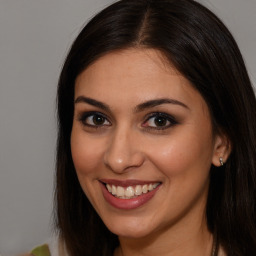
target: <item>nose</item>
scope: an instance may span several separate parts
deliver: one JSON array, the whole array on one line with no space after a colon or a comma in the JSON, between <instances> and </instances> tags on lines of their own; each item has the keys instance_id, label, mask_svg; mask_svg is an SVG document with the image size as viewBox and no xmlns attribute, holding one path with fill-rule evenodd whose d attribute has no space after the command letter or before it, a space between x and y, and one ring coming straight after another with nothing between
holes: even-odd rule
<instances>
[{"instance_id":1,"label":"nose","mask_svg":"<svg viewBox=\"0 0 256 256\"><path fill-rule=\"evenodd\" d=\"M140 145L138 139L131 130L121 131L119 130L114 133L110 139L108 144L107 149L104 154L104 164L115 173L120 174L124 173L133 168L139 167L143 164L144 160L144 154Z\"/></svg>"}]
</instances>

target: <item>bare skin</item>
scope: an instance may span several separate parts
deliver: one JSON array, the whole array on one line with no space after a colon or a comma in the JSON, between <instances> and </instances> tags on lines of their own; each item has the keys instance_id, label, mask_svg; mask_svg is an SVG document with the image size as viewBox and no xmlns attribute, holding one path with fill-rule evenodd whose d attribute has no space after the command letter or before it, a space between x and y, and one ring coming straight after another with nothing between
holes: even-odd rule
<instances>
[{"instance_id":1,"label":"bare skin","mask_svg":"<svg viewBox=\"0 0 256 256\"><path fill-rule=\"evenodd\" d=\"M229 153L227 140L224 135L213 133L210 115L206 102L185 77L164 61L160 53L151 49L130 49L108 54L102 57L80 74L76 81L75 90L75 107L73 125L71 136L71 148L73 160L80 183L86 195L105 224L112 232L118 235L120 242L120 246L115 252L115 256L159 255L164 256L194 256L211 255L213 239L207 228L205 212L209 183L209 172L211 164L220 166L219 156L225 161ZM114 179L117 184L132 183L132 181L159 184L153 197L137 207L131 209L131 204L118 206L120 200L109 195L104 185Z\"/></svg>"}]
</instances>

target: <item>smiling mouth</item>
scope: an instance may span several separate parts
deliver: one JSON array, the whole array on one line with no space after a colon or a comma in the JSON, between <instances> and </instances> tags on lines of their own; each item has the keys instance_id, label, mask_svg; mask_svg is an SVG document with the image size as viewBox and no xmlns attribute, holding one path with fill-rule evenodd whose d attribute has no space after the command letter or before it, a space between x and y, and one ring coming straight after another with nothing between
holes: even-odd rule
<instances>
[{"instance_id":1,"label":"smiling mouth","mask_svg":"<svg viewBox=\"0 0 256 256\"><path fill-rule=\"evenodd\" d=\"M118 186L111 184L105 183L105 185L109 193L110 193L117 198L124 199L130 199L138 197L142 195L142 194L146 194L152 191L157 188L160 184L160 182L156 182L158 183L142 184L144 185L128 186L124 187L122 186Z\"/></svg>"}]
</instances>

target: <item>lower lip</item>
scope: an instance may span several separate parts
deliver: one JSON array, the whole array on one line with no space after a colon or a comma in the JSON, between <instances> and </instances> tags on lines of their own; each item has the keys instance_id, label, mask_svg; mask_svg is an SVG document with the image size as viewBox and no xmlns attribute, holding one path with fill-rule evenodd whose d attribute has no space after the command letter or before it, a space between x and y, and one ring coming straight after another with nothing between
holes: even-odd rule
<instances>
[{"instance_id":1,"label":"lower lip","mask_svg":"<svg viewBox=\"0 0 256 256\"><path fill-rule=\"evenodd\" d=\"M128 199L121 199L114 196L109 192L108 191L106 187L103 183L100 183L102 188L104 198L109 204L116 208L125 210L129 210L137 208L143 205L149 201L155 194L158 190L160 186L160 184L158 187L151 191L147 193L141 195L134 198Z\"/></svg>"}]
</instances>

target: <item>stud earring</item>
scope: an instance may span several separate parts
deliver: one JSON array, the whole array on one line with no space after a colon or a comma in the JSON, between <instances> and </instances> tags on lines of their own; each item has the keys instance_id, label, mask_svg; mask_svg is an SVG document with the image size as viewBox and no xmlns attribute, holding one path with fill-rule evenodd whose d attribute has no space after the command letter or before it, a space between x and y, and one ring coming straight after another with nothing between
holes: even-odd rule
<instances>
[{"instance_id":1,"label":"stud earring","mask_svg":"<svg viewBox=\"0 0 256 256\"><path fill-rule=\"evenodd\" d=\"M221 167L222 166L224 165L223 158L221 156L219 159Z\"/></svg>"}]
</instances>

